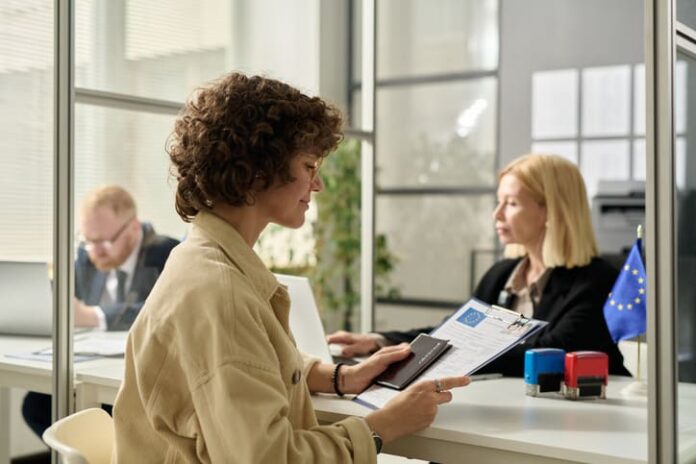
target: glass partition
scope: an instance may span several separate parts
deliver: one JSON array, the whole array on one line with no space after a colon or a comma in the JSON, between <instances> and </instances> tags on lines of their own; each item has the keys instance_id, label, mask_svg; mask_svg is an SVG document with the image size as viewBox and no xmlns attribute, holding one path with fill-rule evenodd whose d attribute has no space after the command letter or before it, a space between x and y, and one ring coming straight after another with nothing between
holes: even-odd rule
<instances>
[{"instance_id":1,"label":"glass partition","mask_svg":"<svg viewBox=\"0 0 696 464\"><path fill-rule=\"evenodd\" d=\"M361 189L360 175L361 145L359 140L346 138L334 153L330 154L323 163L320 172L324 187L324 191L313 194L305 224L299 229L293 230L272 224L262 233L255 248L263 260L274 272L308 277L312 285L319 310L327 333L342 329L359 331L360 325L360 279L361 219L360 215ZM376 273L377 284L388 281L391 273L388 269L382 272L377 268ZM390 263L391 257L383 254L381 259Z\"/></svg>"},{"instance_id":2,"label":"glass partition","mask_svg":"<svg viewBox=\"0 0 696 464\"><path fill-rule=\"evenodd\" d=\"M676 7L677 21L685 25L694 30L696 30L696 4L691 0L676 0L677 9Z\"/></svg>"},{"instance_id":3,"label":"glass partition","mask_svg":"<svg viewBox=\"0 0 696 464\"><path fill-rule=\"evenodd\" d=\"M182 101L195 87L208 80L216 77L226 69L225 65L230 56L232 5L237 2L218 0L195 3L180 1L114 1L78 0L75 7L76 47L76 74L75 87L165 100Z\"/></svg>"},{"instance_id":4,"label":"glass partition","mask_svg":"<svg viewBox=\"0 0 696 464\"><path fill-rule=\"evenodd\" d=\"M377 246L383 246L391 265L388 283L377 280L375 320L378 329L401 328L408 324L425 325L435 323L470 296L472 287L495 258L496 243L491 222L498 159L497 144L498 105L499 22L500 4L497 0L461 1L438 0L434 2L414 1L379 1L377 7L375 194L375 237ZM353 115L359 111L360 85L352 86ZM353 79L359 79L360 64L353 61ZM354 50L359 41L358 28L354 27Z\"/></svg>"},{"instance_id":5,"label":"glass partition","mask_svg":"<svg viewBox=\"0 0 696 464\"><path fill-rule=\"evenodd\" d=\"M696 409L688 405L694 405L696 401L696 291L694 285L696 274L696 223L693 219L696 213L696 134L696 60L693 55L682 52L678 54L678 59L685 68L686 82L685 86L675 88L675 102L685 102L686 109L683 122L686 132L675 152L675 212L674 225L676 234L674 255L675 277L676 332L677 356L677 377L679 382L677 392L677 440L680 453L680 463L696 462Z\"/></svg>"},{"instance_id":6,"label":"glass partition","mask_svg":"<svg viewBox=\"0 0 696 464\"><path fill-rule=\"evenodd\" d=\"M28 391L46 394L52 391L52 365L50 356L32 357L32 352L51 347L52 319L51 269L53 231L53 92L54 2L47 0L0 2L0 167L0 210L2 214L0 226L0 289L2 296L0 309L0 462L46 450L40 438L29 429L22 416L22 403ZM29 384L21 374L29 369L37 374ZM49 405L42 411L50 424L51 410Z\"/></svg>"}]
</instances>

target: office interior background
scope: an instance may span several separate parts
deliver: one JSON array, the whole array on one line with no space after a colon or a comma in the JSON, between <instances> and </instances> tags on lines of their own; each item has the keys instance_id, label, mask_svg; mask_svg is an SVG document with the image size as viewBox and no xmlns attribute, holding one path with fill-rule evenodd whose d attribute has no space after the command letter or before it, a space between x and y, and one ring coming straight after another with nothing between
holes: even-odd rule
<instances>
[{"instance_id":1,"label":"office interior background","mask_svg":"<svg viewBox=\"0 0 696 464\"><path fill-rule=\"evenodd\" d=\"M281 0L74 0L75 55L74 196L77 205L85 192L102 183L118 183L134 193L141 219L152 222L158 232L184 239L187 229L173 209L174 182L169 174L166 141L180 106L197 86L233 69L277 78L336 103L347 117L345 144L326 161L325 174L351 188L319 194L304 227L294 232L271 227L261 238L256 250L274 271L307 274L314 282L326 329L403 329L436 323L468 299L477 281L500 254L492 223L497 171L511 159L528 152L556 153L578 164L585 178L601 253L618 263L635 238L635 226L646 221L645 193L650 181L646 151L646 31L644 2L630 0L376 0L373 82L363 82L363 42L370 33L362 28L362 1ZM0 5L0 160L1 260L50 262L53 256L54 148L54 3L50 0L5 0ZM696 85L696 61L687 41L696 37L696 5L686 0L677 2L677 20L683 40L673 67L674 107L674 199L673 308L659 308L679 320L674 337L677 380L696 382L696 246L693 216L696 211ZM13 421L12 455L20 455L37 447L17 416ZM677 436L696 428L696 412L674 410ZM362 247L371 248L375 265L367 265L375 293L365 301ZM372 159L374 178L361 183L361 155ZM346 240L335 235L347 216L351 221ZM364 99L363 89L374 84L374 100ZM14 391L11 403L17 411L22 391ZM344 208L336 208L337 200L351 197ZM374 223L365 222L365 210L371 211Z\"/></svg>"}]
</instances>

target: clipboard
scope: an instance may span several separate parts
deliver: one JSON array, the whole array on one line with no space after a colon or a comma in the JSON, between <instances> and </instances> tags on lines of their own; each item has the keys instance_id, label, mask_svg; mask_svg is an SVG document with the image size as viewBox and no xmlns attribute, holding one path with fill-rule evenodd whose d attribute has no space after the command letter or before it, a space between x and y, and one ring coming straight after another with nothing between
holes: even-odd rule
<instances>
[{"instance_id":1,"label":"clipboard","mask_svg":"<svg viewBox=\"0 0 696 464\"><path fill-rule=\"evenodd\" d=\"M502 355L527 339L547 324L547 322L525 317L521 314L499 306L491 305L472 298L462 306L451 316L428 335L447 341L453 346L418 377L414 382L452 376L469 375ZM355 397L354 401L377 410L399 392L372 384L367 390Z\"/></svg>"}]
</instances>

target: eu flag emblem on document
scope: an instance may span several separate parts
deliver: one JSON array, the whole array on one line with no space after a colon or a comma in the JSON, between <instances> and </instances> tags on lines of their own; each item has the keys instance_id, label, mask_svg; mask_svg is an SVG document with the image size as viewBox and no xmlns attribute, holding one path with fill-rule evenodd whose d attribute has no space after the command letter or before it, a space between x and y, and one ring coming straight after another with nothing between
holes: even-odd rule
<instances>
[{"instance_id":1,"label":"eu flag emblem on document","mask_svg":"<svg viewBox=\"0 0 696 464\"><path fill-rule=\"evenodd\" d=\"M628 257L606 301L603 311L607 325L614 342L640 335L646 332L646 272L642 260L640 250L640 239L638 239L632 248Z\"/></svg>"}]
</instances>

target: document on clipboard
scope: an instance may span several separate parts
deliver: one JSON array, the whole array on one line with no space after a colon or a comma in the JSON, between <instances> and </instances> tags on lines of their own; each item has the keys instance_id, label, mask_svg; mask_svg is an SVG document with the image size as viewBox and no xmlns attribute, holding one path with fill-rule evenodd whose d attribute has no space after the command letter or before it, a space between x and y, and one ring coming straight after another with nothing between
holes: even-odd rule
<instances>
[{"instance_id":1,"label":"document on clipboard","mask_svg":"<svg viewBox=\"0 0 696 464\"><path fill-rule=\"evenodd\" d=\"M430 333L430 336L449 341L451 348L418 377L414 383L423 380L455 376L469 375L500 356L541 329L547 322L525 317L519 313L497 306L492 306L472 298L442 324ZM374 384L354 398L354 401L374 409L381 408L400 391Z\"/></svg>"}]
</instances>

